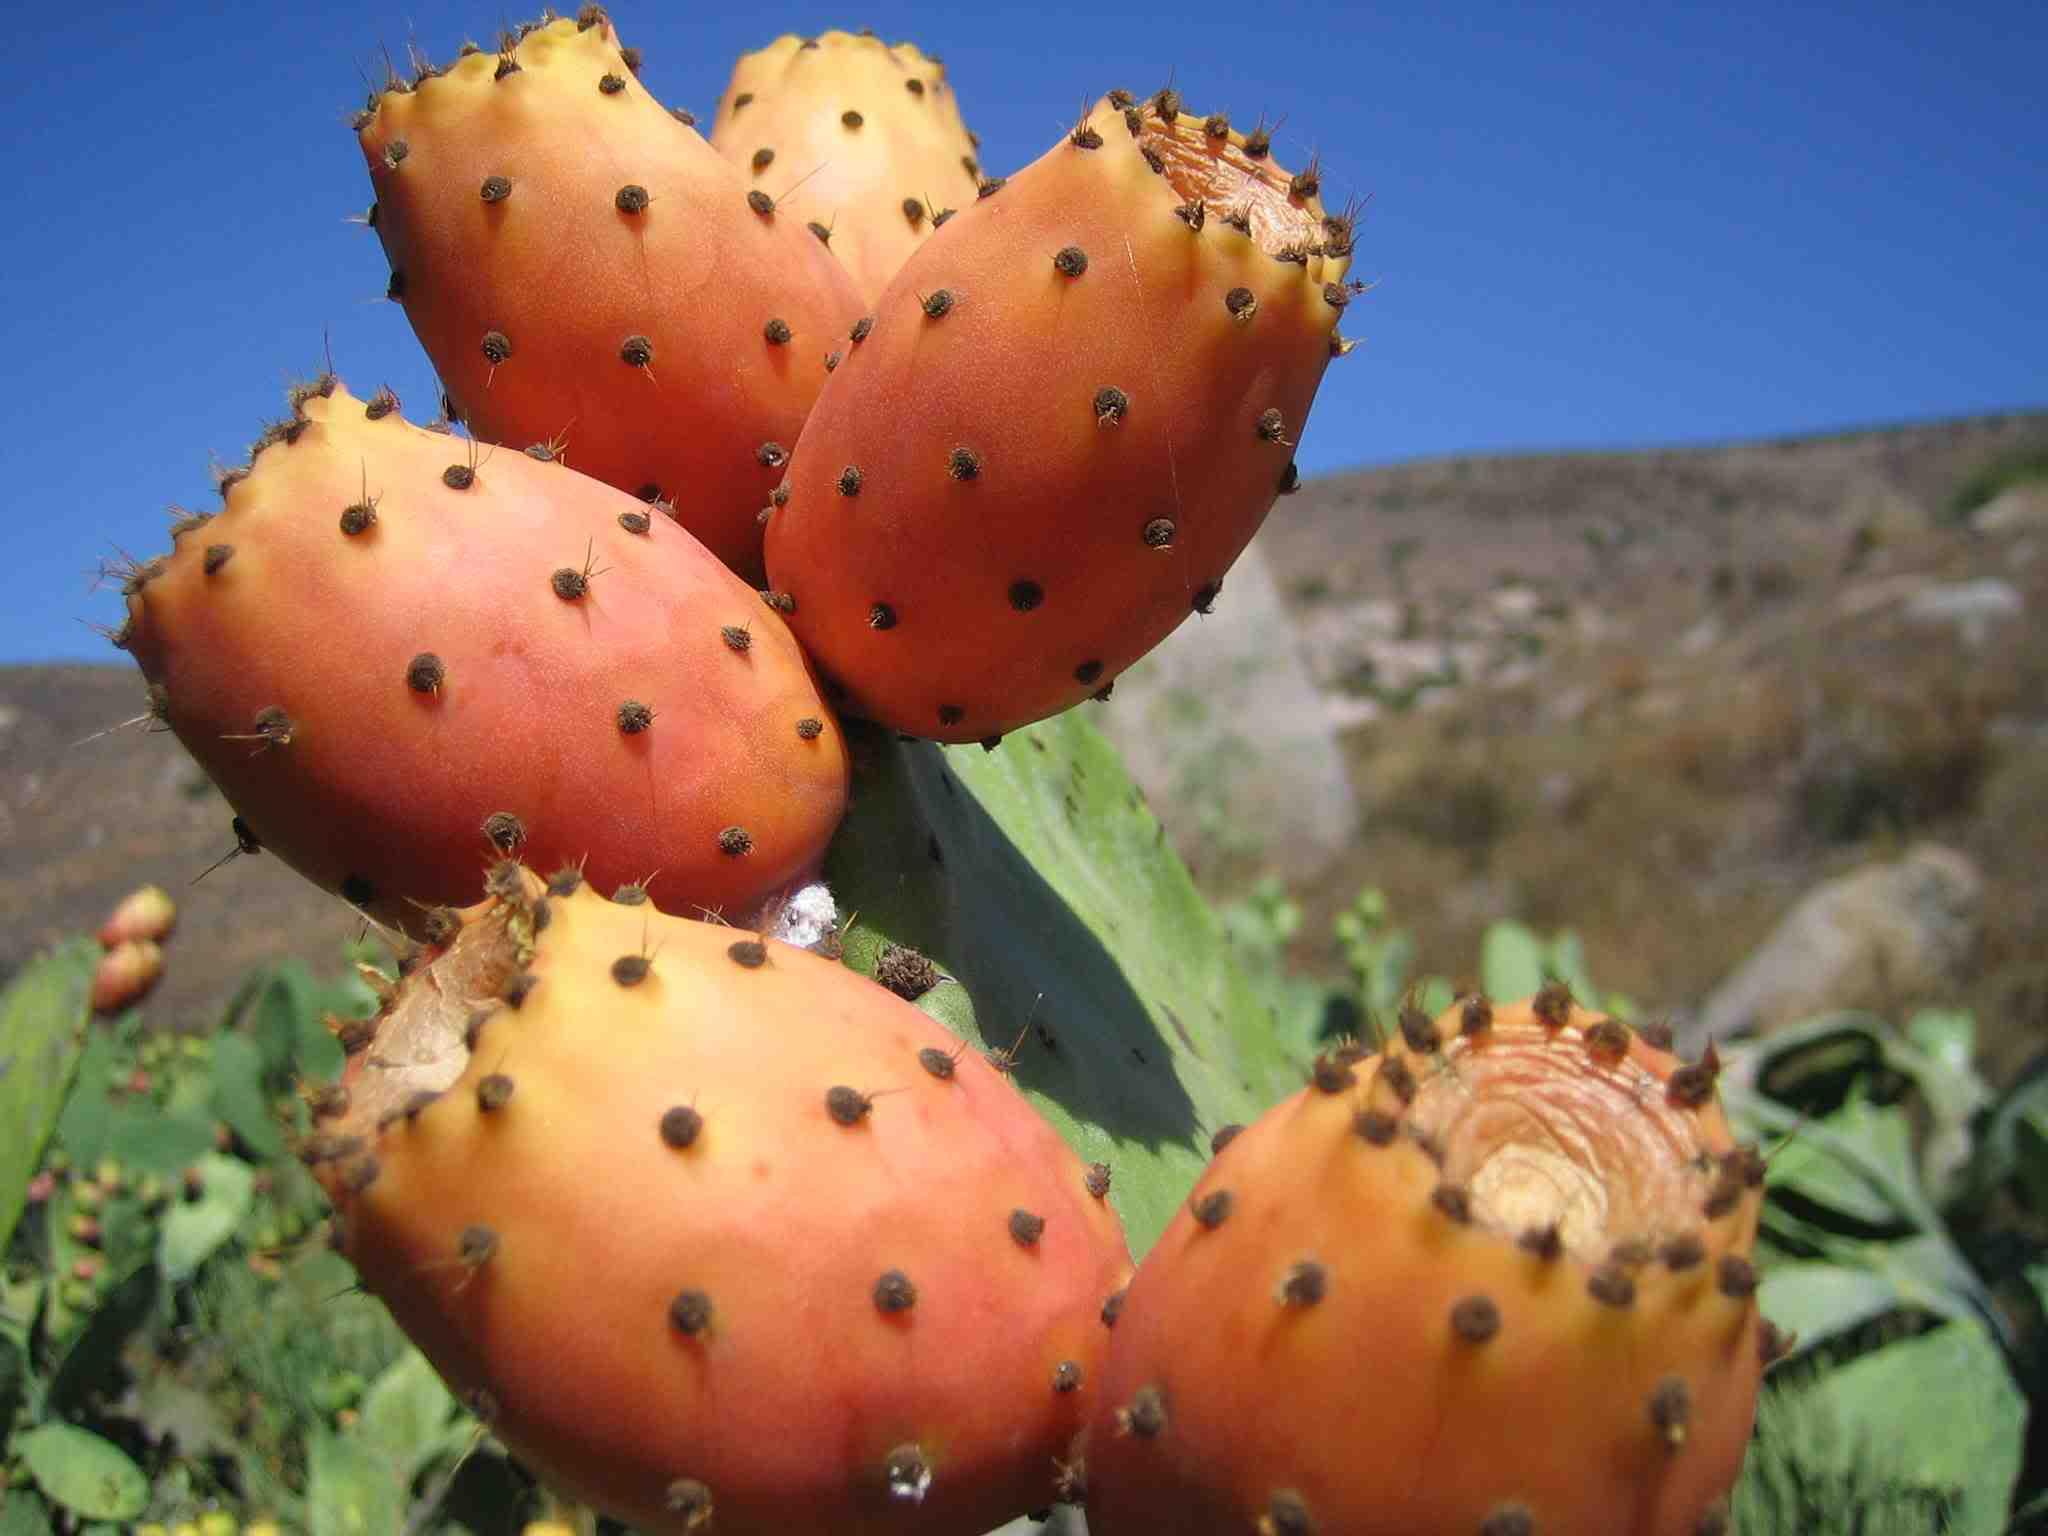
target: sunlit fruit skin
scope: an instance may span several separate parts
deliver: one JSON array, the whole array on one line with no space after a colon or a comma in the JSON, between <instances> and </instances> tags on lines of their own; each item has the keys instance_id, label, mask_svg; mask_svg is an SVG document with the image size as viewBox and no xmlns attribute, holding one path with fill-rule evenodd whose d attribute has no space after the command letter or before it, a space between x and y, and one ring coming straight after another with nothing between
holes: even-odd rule
<instances>
[{"instance_id":1,"label":"sunlit fruit skin","mask_svg":"<svg viewBox=\"0 0 2048 1536\"><path fill-rule=\"evenodd\" d=\"M942 65L909 42L886 44L873 34L829 30L811 37L787 35L741 58L721 99L709 142L823 241L845 268L865 304L875 301L912 252L956 210L974 201L984 180L976 142L967 130Z\"/></svg>"},{"instance_id":2,"label":"sunlit fruit skin","mask_svg":"<svg viewBox=\"0 0 2048 1536\"><path fill-rule=\"evenodd\" d=\"M391 266L389 296L400 301L445 386L453 410L481 439L518 448L549 443L575 468L626 491L670 502L679 520L731 568L759 584L760 512L823 382L826 350L864 306L847 274L795 216L766 197L752 204L753 183L643 89L602 10L589 6L578 16L531 27L411 82L393 81L356 120L375 199L371 220Z\"/></svg>"},{"instance_id":3,"label":"sunlit fruit skin","mask_svg":"<svg viewBox=\"0 0 2048 1536\"><path fill-rule=\"evenodd\" d=\"M1762 1195L1761 1159L1734 1141L1713 1093L1713 1061L1688 1065L1554 988L1513 1007L1467 998L1436 1019L1405 1009L1402 1032L1383 1053L1339 1052L1319 1060L1311 1085L1226 1142L1138 1273L1120 1314L1084 1451L1091 1532L1313 1533L1322 1536L1533 1536L1551 1533L1705 1536L1726 1530L1725 1497L1742 1465L1764 1364L1785 1342L1759 1315L1750 1258Z\"/></svg>"},{"instance_id":4,"label":"sunlit fruit skin","mask_svg":"<svg viewBox=\"0 0 2048 1536\"><path fill-rule=\"evenodd\" d=\"M338 1246L460 1395L549 1484L652 1533L979 1533L1053 1499L1057 1456L1085 1418L1107 1334L1098 1313L1131 1273L1127 1247L1102 1181L1081 1163L1002 1073L913 1006L834 961L729 927L667 917L599 896L570 869L547 884L507 862L488 877L495 896L456 915L454 937L414 966L378 1020L340 1026L350 1060L340 1083L311 1090L318 1128L300 1149L337 1203Z\"/></svg>"},{"instance_id":5,"label":"sunlit fruit skin","mask_svg":"<svg viewBox=\"0 0 2048 1536\"><path fill-rule=\"evenodd\" d=\"M781 617L668 517L570 468L406 424L388 392L361 401L328 376L292 393L292 415L266 432L250 465L224 476L224 510L180 520L171 553L133 572L121 640L148 679L151 714L177 734L233 806L240 846L266 850L379 919L420 934L432 906L467 900L491 858L517 849L544 865L579 860L603 889L648 878L653 901L675 911L717 910L738 921L816 868L845 808L849 775L844 739Z\"/></svg>"},{"instance_id":6,"label":"sunlit fruit skin","mask_svg":"<svg viewBox=\"0 0 2048 1536\"><path fill-rule=\"evenodd\" d=\"M1293 454L1353 291L1344 283L1353 238L1350 218L1324 214L1314 167L1292 174L1274 165L1263 137L1182 111L1171 91L1140 104L1106 99L1038 161L991 189L920 246L862 322L833 343L841 354L769 514L766 553L773 586L797 599L792 625L822 670L844 687L850 710L909 733L946 741L982 741L1090 698L1189 616L1212 608L1230 566L1295 475Z\"/></svg>"}]
</instances>

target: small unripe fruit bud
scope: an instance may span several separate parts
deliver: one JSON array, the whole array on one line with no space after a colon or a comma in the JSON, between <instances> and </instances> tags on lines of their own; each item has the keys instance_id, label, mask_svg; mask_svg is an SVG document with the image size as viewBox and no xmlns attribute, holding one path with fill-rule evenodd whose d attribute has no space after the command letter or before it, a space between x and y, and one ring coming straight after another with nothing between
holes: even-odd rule
<instances>
[{"instance_id":1,"label":"small unripe fruit bud","mask_svg":"<svg viewBox=\"0 0 2048 1536\"><path fill-rule=\"evenodd\" d=\"M134 891L118 903L99 930L98 939L103 947L110 950L128 940L163 941L175 926L176 904L164 889L155 885L146 885Z\"/></svg>"},{"instance_id":2,"label":"small unripe fruit bud","mask_svg":"<svg viewBox=\"0 0 2048 1536\"><path fill-rule=\"evenodd\" d=\"M123 940L106 952L94 974L91 992L92 1007L98 1012L115 1012L134 1004L149 992L161 977L163 966L163 951L153 940Z\"/></svg>"}]
</instances>

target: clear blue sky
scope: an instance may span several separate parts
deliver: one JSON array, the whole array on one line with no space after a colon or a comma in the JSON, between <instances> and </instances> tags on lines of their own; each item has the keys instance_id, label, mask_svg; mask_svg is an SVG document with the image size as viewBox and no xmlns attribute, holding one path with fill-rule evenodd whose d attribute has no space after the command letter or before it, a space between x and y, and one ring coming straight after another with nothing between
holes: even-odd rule
<instances>
[{"instance_id":1,"label":"clear blue sky","mask_svg":"<svg viewBox=\"0 0 2048 1536\"><path fill-rule=\"evenodd\" d=\"M1460 452L1684 443L2048 404L2048 4L1998 4L1374 4L1194 0L1150 10L1095 3L724 6L626 0L613 13L657 97L709 113L735 56L781 32L868 25L941 54L992 172L1035 159L1088 99L1115 85L1146 92L1172 76L1193 109L1285 116L1275 147L1289 164L1321 150L1326 199L1370 194L1355 270L1378 285L1346 318L1365 345L1330 372L1298 455L1305 472ZM5 177L0 179L0 406L6 425L0 661L116 657L80 620L115 623L121 606L88 575L116 547L144 556L164 550L167 505L213 506L209 461L236 462L291 380L318 370L324 348L357 391L390 382L418 420L437 395L400 309L380 300L386 273L374 236L343 220L368 202L367 176L345 121L380 53L416 42L438 60L525 13L472 1L180 4L39 6L35 39L5 53Z\"/></svg>"}]
</instances>

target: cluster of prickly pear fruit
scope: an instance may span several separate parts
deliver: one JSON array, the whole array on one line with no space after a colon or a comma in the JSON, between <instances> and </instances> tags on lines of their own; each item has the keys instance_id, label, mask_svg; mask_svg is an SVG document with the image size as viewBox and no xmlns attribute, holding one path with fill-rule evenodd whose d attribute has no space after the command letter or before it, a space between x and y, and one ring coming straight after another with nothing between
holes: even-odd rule
<instances>
[{"instance_id":1,"label":"cluster of prickly pear fruit","mask_svg":"<svg viewBox=\"0 0 2048 1536\"><path fill-rule=\"evenodd\" d=\"M92 980L90 999L95 1011L110 1012L129 1006L147 996L161 978L164 962L162 944L176 923L176 908L171 896L159 886L146 885L130 893L112 910L96 935L103 951Z\"/></svg>"},{"instance_id":2,"label":"cluster of prickly pear fruit","mask_svg":"<svg viewBox=\"0 0 2048 1536\"><path fill-rule=\"evenodd\" d=\"M1129 1229L1149 1238L1165 1210L1111 1205L1110 1154L1172 1179L1215 1106L1260 1103L1284 1047L1224 1015L1239 993L1104 956L1129 926L1176 924L1178 889L1150 888L1161 910L975 933L966 914L1055 911L1029 863L1116 780L1031 734L1053 805L1007 827L931 756L881 769L882 733L842 730L835 707L916 738L983 744L1095 696L1191 613L1204 613L1278 495L1350 299L1351 218L1324 211L1317 167L1278 167L1267 130L1114 91L1016 176L987 178L936 60L863 34L784 39L739 63L708 142L640 86L638 59L595 5L384 85L356 118L391 283L447 391L432 429L323 375L222 482L223 509L179 521L172 555L131 569L122 642L150 680L150 716L175 730L231 800L238 850L268 848L369 915L422 941L376 1019L342 1026L346 1074L307 1091L319 1124L301 1150L336 1202L336 1240L472 1408L551 1481L655 1532L972 1532L1057 1499L1093 1498L1103 1531L1707 1531L1752 1412L1762 1325L1735 1286L1755 1214L1744 1183L1719 1229L1686 1225L1750 1171L1689 1067L1554 1000L1452 1036L1427 1020L1377 1058L1349 1052L1222 1153L1129 1289ZM882 985L766 933L818 934L807 897L831 849L839 888L944 932L975 973L1018 977L991 953L1043 945L1068 996L957 1011L958 980L901 949L865 955ZM1534 1417L1559 1381L1627 1390L1504 1457L1448 1426ZM861 742L869 742L867 824L839 831ZM919 914L905 860L954 882ZM1273 1410L1247 1434L1237 1402Z\"/></svg>"}]
</instances>

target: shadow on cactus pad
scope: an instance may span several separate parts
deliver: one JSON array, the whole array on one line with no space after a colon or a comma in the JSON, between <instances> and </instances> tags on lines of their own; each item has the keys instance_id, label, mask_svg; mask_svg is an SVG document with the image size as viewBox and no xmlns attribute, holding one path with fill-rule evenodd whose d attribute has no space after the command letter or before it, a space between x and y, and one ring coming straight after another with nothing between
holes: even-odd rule
<instances>
[{"instance_id":1,"label":"shadow on cactus pad","mask_svg":"<svg viewBox=\"0 0 2048 1536\"><path fill-rule=\"evenodd\" d=\"M978 1049L1011 1053L1018 1084L1082 1157L1111 1165L1112 1194L1138 1255L1164 1228L1207 1159L1209 1137L1223 1125L1250 1119L1301 1083L1312 1023L1278 1008L1235 961L1223 930L1108 743L1072 711L1005 737L999 748L944 747L871 729L850 733L855 756L855 804L828 860L828 875L847 923L845 960L871 977L884 967L899 991L915 992L926 976L890 946L907 946L932 961L941 978L913 1000Z\"/></svg>"}]
</instances>

